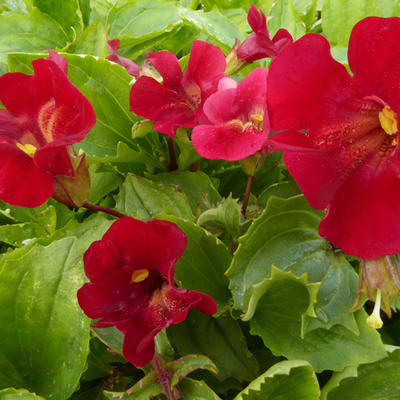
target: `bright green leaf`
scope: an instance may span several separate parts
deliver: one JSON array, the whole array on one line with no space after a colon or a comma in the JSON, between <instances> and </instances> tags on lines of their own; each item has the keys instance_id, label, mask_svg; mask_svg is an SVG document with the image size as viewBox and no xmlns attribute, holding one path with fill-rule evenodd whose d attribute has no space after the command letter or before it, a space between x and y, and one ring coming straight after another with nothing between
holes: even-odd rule
<instances>
[{"instance_id":1,"label":"bright green leaf","mask_svg":"<svg viewBox=\"0 0 400 400\"><path fill-rule=\"evenodd\" d=\"M100 21L96 20L91 25L86 28L78 38L65 49L66 52L77 54L87 54L100 57L105 57L110 54L108 50L107 45L108 36L103 24Z\"/></svg>"},{"instance_id":2,"label":"bright green leaf","mask_svg":"<svg viewBox=\"0 0 400 400\"><path fill-rule=\"evenodd\" d=\"M290 360L277 363L259 377L249 384L249 386L236 396L234 400L279 400L283 399L298 400L319 400L319 386L317 378L310 364L304 361Z\"/></svg>"},{"instance_id":3,"label":"bright green leaf","mask_svg":"<svg viewBox=\"0 0 400 400\"><path fill-rule=\"evenodd\" d=\"M0 301L2 305L0 314L0 387L22 387L48 398L59 400L67 399L77 387L81 375L84 370L89 347L89 319L85 317L77 302L76 293L85 280L82 264L82 255L93 241L99 239L109 225L109 221L105 220L79 237L68 237L54 242L48 246L35 245L25 252L16 251L16 255L3 258L0 264Z\"/></svg>"},{"instance_id":4,"label":"bright green leaf","mask_svg":"<svg viewBox=\"0 0 400 400\"><path fill-rule=\"evenodd\" d=\"M132 175L128 175L121 187L120 193L117 197L116 209L121 212L127 215L144 220L150 219L159 214L175 215L184 219L193 220L193 215L186 195L182 192L169 185L160 183L156 183L139 176Z\"/></svg>"},{"instance_id":5,"label":"bright green leaf","mask_svg":"<svg viewBox=\"0 0 400 400\"><path fill-rule=\"evenodd\" d=\"M185 399L190 400L222 400L205 382L191 379L189 378L184 378L179 384L179 388Z\"/></svg>"},{"instance_id":6,"label":"bright green leaf","mask_svg":"<svg viewBox=\"0 0 400 400\"><path fill-rule=\"evenodd\" d=\"M258 374L258 363L252 354L248 351L245 339L242 332L239 324L228 316L223 315L218 318L214 318L206 315L196 310L192 310L186 320L180 324L176 325L171 325L167 330L167 335L180 354L189 354L198 353L206 355L214 362L218 370L217 378L221 381L229 377L234 377L240 381L252 381Z\"/></svg>"},{"instance_id":7,"label":"bright green leaf","mask_svg":"<svg viewBox=\"0 0 400 400\"><path fill-rule=\"evenodd\" d=\"M45 400L41 397L24 389L5 388L7 389L0 390L0 400Z\"/></svg>"},{"instance_id":8,"label":"bright green leaf","mask_svg":"<svg viewBox=\"0 0 400 400\"><path fill-rule=\"evenodd\" d=\"M389 16L399 15L400 11L400 3L396 0L354 0L350 1L344 0L325 0L322 9L322 28L324 34L332 44L347 47L351 31L355 24L362 19L369 16L391 17Z\"/></svg>"}]
</instances>

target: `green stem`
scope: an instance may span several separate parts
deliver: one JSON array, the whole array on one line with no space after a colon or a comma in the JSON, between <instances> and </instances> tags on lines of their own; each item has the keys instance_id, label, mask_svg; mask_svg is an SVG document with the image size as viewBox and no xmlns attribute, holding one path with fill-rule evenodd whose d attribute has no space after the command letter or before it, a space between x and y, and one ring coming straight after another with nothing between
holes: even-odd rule
<instances>
[{"instance_id":1,"label":"green stem","mask_svg":"<svg viewBox=\"0 0 400 400\"><path fill-rule=\"evenodd\" d=\"M112 210L108 208L97 205L92 204L88 203L84 203L82 206L82 207L93 211L106 213L108 214L116 217L119 218L125 217L125 215L114 210Z\"/></svg>"}]
</instances>

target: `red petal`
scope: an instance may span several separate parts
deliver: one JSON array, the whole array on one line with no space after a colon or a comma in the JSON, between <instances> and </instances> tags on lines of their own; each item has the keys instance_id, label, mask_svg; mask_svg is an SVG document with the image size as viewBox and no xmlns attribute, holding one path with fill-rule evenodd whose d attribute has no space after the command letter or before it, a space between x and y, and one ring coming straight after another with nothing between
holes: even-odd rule
<instances>
[{"instance_id":1,"label":"red petal","mask_svg":"<svg viewBox=\"0 0 400 400\"><path fill-rule=\"evenodd\" d=\"M333 59L330 54L329 42L319 34L307 34L296 42L287 46L271 64L268 77L268 108L271 120L271 130L277 131L285 129L305 129L315 125L322 125L327 116L339 117L342 112L342 105L352 94L350 89L351 79L344 66Z\"/></svg>"},{"instance_id":2,"label":"red petal","mask_svg":"<svg viewBox=\"0 0 400 400\"><path fill-rule=\"evenodd\" d=\"M173 281L174 267L175 262L181 257L186 247L186 236L176 225L168 221L160 221L156 220L152 221L144 222L128 217L124 217L115 222L106 233L103 238L112 241L120 253L122 257L124 264L131 265L136 269L143 268L153 269L159 271L169 282Z\"/></svg>"},{"instance_id":3,"label":"red petal","mask_svg":"<svg viewBox=\"0 0 400 400\"><path fill-rule=\"evenodd\" d=\"M106 282L116 274L121 273L122 261L119 253L115 245L109 240L104 239L93 243L92 243L88 250L84 253L84 261L85 273L89 280L95 283L96 282L106 281Z\"/></svg>"},{"instance_id":4,"label":"red petal","mask_svg":"<svg viewBox=\"0 0 400 400\"><path fill-rule=\"evenodd\" d=\"M194 112L189 107L182 95L166 88L152 78L145 76L141 76L132 87L130 94L130 110L139 116L155 121L153 128L158 131L169 135L175 138L175 131L180 126L192 128L196 125L196 118Z\"/></svg>"},{"instance_id":5,"label":"red petal","mask_svg":"<svg viewBox=\"0 0 400 400\"><path fill-rule=\"evenodd\" d=\"M46 146L36 151L34 158L35 163L41 168L49 172L53 175L57 175L74 176L75 173L72 165L70 157L67 150L65 146L61 147L52 147Z\"/></svg>"},{"instance_id":6,"label":"red petal","mask_svg":"<svg viewBox=\"0 0 400 400\"><path fill-rule=\"evenodd\" d=\"M40 205L50 198L53 192L53 180L52 175L36 166L31 157L11 144L0 143L0 157L2 161L0 167L0 200L1 200L13 205L27 207L36 207Z\"/></svg>"},{"instance_id":7,"label":"red petal","mask_svg":"<svg viewBox=\"0 0 400 400\"><path fill-rule=\"evenodd\" d=\"M182 84L186 91L194 83L200 87L201 91L201 101L203 104L207 97L217 90L218 82L224 75L226 64L225 55L219 48L211 44L198 40L193 42L193 43L187 67L184 74Z\"/></svg>"},{"instance_id":8,"label":"red petal","mask_svg":"<svg viewBox=\"0 0 400 400\"><path fill-rule=\"evenodd\" d=\"M310 147L310 143L305 135L295 131L291 131L275 135L270 138L270 142L274 144L277 150L285 151L284 157L284 161L289 171L299 186L312 207L318 209L324 209L329 203L338 188L342 182L337 167L337 163L328 152L320 150Z\"/></svg>"},{"instance_id":9,"label":"red petal","mask_svg":"<svg viewBox=\"0 0 400 400\"><path fill-rule=\"evenodd\" d=\"M124 324L120 324L117 328L125 333L123 348L123 355L129 362L138 367L143 367L151 361L154 355L155 350L154 341L154 336L159 332L151 329L146 323L141 320L132 320Z\"/></svg>"},{"instance_id":10,"label":"red petal","mask_svg":"<svg viewBox=\"0 0 400 400\"><path fill-rule=\"evenodd\" d=\"M248 16L247 19L250 26L254 32L266 34L268 37L268 32L266 24L266 19L265 15L261 9L259 10L256 8L254 4L252 4L248 12Z\"/></svg>"},{"instance_id":11,"label":"red petal","mask_svg":"<svg viewBox=\"0 0 400 400\"><path fill-rule=\"evenodd\" d=\"M220 124L224 124L229 121L236 118L233 112L234 104L236 96L236 89L225 89L217 92L210 96L205 103L203 109L206 116L211 123L216 125ZM195 127L196 130L198 127Z\"/></svg>"},{"instance_id":12,"label":"red petal","mask_svg":"<svg viewBox=\"0 0 400 400\"><path fill-rule=\"evenodd\" d=\"M349 64L354 74L356 82L360 87L361 95L365 96L370 95L375 95L380 97L392 107L398 113L400 113L400 92L398 89L400 86L400 53L393 50L399 48L400 44L400 18L395 17L389 18L368 17L357 23L354 27L350 38L348 58L349 58Z\"/></svg>"},{"instance_id":13,"label":"red petal","mask_svg":"<svg viewBox=\"0 0 400 400\"><path fill-rule=\"evenodd\" d=\"M181 87L181 81L183 76L179 62L175 55L168 51L161 51L153 53L148 53L147 56L150 61L153 65L155 69L159 72L163 79L163 86L167 88L172 90L179 91Z\"/></svg>"},{"instance_id":14,"label":"red petal","mask_svg":"<svg viewBox=\"0 0 400 400\"><path fill-rule=\"evenodd\" d=\"M47 59L50 60L56 64L66 75L67 73L68 65L66 59L62 56L57 53L53 50L49 49L48 51L49 53L49 57L45 59Z\"/></svg>"},{"instance_id":15,"label":"red petal","mask_svg":"<svg viewBox=\"0 0 400 400\"><path fill-rule=\"evenodd\" d=\"M221 159L229 161L233 161L242 159L255 153L263 148L268 138L269 131L260 132L254 129L248 129L241 131L238 126L226 124L222 126L201 125L194 128L192 135L193 144L197 152L203 157L210 159Z\"/></svg>"},{"instance_id":16,"label":"red petal","mask_svg":"<svg viewBox=\"0 0 400 400\"><path fill-rule=\"evenodd\" d=\"M400 162L398 154L386 159L382 159L379 154L374 154L351 173L336 194L328 209L328 213L321 223L319 230L320 234L347 253L362 258L371 258L398 253L400 246L400 203L398 199L400 195Z\"/></svg>"}]
</instances>

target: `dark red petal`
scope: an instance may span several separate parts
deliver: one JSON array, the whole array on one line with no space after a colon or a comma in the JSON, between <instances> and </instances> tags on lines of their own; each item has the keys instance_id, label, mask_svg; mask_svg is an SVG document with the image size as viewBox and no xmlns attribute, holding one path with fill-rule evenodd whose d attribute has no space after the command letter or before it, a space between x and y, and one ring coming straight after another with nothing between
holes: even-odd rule
<instances>
[{"instance_id":1,"label":"dark red petal","mask_svg":"<svg viewBox=\"0 0 400 400\"><path fill-rule=\"evenodd\" d=\"M125 333L123 347L123 355L129 362L138 367L143 367L151 361L154 355L155 350L154 341L154 336L159 332L153 330L145 323L140 319L134 319L122 325L117 327Z\"/></svg>"},{"instance_id":2,"label":"dark red petal","mask_svg":"<svg viewBox=\"0 0 400 400\"><path fill-rule=\"evenodd\" d=\"M375 95L380 97L386 102L398 113L400 113L400 92L398 89L400 86L400 53L394 50L400 48L400 17L387 18L367 17L354 26L350 39L349 46L349 64L354 74L356 81L360 88L361 95Z\"/></svg>"},{"instance_id":3,"label":"dark red petal","mask_svg":"<svg viewBox=\"0 0 400 400\"><path fill-rule=\"evenodd\" d=\"M80 306L88 317L94 319L101 318L118 311L121 304L120 300L122 300L117 292L117 288L113 288L107 283L100 283L95 284L91 283L85 283L83 287L79 289L77 293L78 301Z\"/></svg>"},{"instance_id":4,"label":"dark red petal","mask_svg":"<svg viewBox=\"0 0 400 400\"><path fill-rule=\"evenodd\" d=\"M18 141L25 131L23 121L22 122L18 119L13 116L5 110L0 109L0 135L1 141L8 141L14 144L17 140Z\"/></svg>"},{"instance_id":5,"label":"dark red petal","mask_svg":"<svg viewBox=\"0 0 400 400\"><path fill-rule=\"evenodd\" d=\"M221 159L229 161L233 161L242 159L255 153L263 148L267 141L269 132L268 130L262 132L255 129L247 129L243 132L237 125L227 124L218 126L204 125L197 126L193 129L192 138L193 145L198 153L203 157L210 159Z\"/></svg>"},{"instance_id":6,"label":"dark red petal","mask_svg":"<svg viewBox=\"0 0 400 400\"><path fill-rule=\"evenodd\" d=\"M57 175L74 176L75 173L72 165L70 157L67 150L65 146L61 147L52 147L46 146L36 151L34 158L35 164L42 169L49 172L53 175Z\"/></svg>"},{"instance_id":7,"label":"dark red petal","mask_svg":"<svg viewBox=\"0 0 400 400\"><path fill-rule=\"evenodd\" d=\"M109 240L104 239L99 241L93 242L84 255L84 263L85 273L89 280L93 282L109 281L112 277L121 272L122 262L120 255L115 245Z\"/></svg>"},{"instance_id":8,"label":"dark red petal","mask_svg":"<svg viewBox=\"0 0 400 400\"><path fill-rule=\"evenodd\" d=\"M223 77L226 66L225 54L217 47L211 44L198 40L193 42L193 43L187 67L185 71L182 83L185 90L189 93L191 92L190 87L194 84L198 85L201 90L201 102L203 103L208 96L217 90L219 80Z\"/></svg>"},{"instance_id":9,"label":"dark red petal","mask_svg":"<svg viewBox=\"0 0 400 400\"><path fill-rule=\"evenodd\" d=\"M375 154L364 161L362 165L352 171L335 196L328 209L328 213L321 223L319 231L321 235L347 253L362 258L371 258L398 253L400 248L400 203L398 199L400 195L400 163L398 155L382 159L379 154Z\"/></svg>"},{"instance_id":10,"label":"dark red petal","mask_svg":"<svg viewBox=\"0 0 400 400\"><path fill-rule=\"evenodd\" d=\"M168 221L160 221L156 220L152 221L144 222L128 217L124 217L115 222L106 233L103 238L112 241L120 253L124 264L131 265L135 268L145 268L157 270L163 275L165 279L172 280L174 271L174 264L182 255L186 247L186 237L182 231L174 224Z\"/></svg>"},{"instance_id":11,"label":"dark red petal","mask_svg":"<svg viewBox=\"0 0 400 400\"><path fill-rule=\"evenodd\" d=\"M341 112L341 105L350 95L351 78L344 67L330 56L330 49L328 41L319 34L307 34L296 42L285 47L278 57L272 61L268 76L268 91L267 95L268 101L268 108L271 120L271 130L276 131L287 129L305 129L316 124L320 126L328 115L339 116Z\"/></svg>"},{"instance_id":12,"label":"dark red petal","mask_svg":"<svg viewBox=\"0 0 400 400\"><path fill-rule=\"evenodd\" d=\"M163 84L166 88L178 91L180 90L181 81L183 76L179 62L175 55L168 51L160 51L153 53L148 53L147 56L150 61L153 65L155 69L159 72L163 79Z\"/></svg>"},{"instance_id":13,"label":"dark red petal","mask_svg":"<svg viewBox=\"0 0 400 400\"><path fill-rule=\"evenodd\" d=\"M189 107L182 95L164 87L158 82L152 78L145 76L141 76L132 87L130 94L130 110L139 116L155 121L153 128L158 131L169 135L175 138L175 131L180 126L191 128L195 127L196 121L195 113Z\"/></svg>"},{"instance_id":14,"label":"dark red petal","mask_svg":"<svg viewBox=\"0 0 400 400\"><path fill-rule=\"evenodd\" d=\"M275 145L275 149L285 151L284 157L284 161L289 171L299 186L312 207L318 209L323 209L327 206L342 182L337 167L337 163L328 152L319 150L311 147L305 135L294 131L273 135L269 141Z\"/></svg>"},{"instance_id":15,"label":"dark red petal","mask_svg":"<svg viewBox=\"0 0 400 400\"><path fill-rule=\"evenodd\" d=\"M0 143L0 157L1 161L0 170L0 200L1 200L13 205L27 207L36 207L40 205L50 198L53 192L53 179L51 174L37 167L31 158L21 150L14 145L6 143Z\"/></svg>"}]
</instances>

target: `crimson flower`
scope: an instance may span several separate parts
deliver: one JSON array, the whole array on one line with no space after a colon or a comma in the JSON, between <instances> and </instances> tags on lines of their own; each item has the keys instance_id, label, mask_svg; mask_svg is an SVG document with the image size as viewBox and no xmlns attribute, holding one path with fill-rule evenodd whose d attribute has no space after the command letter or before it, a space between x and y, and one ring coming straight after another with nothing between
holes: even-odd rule
<instances>
[{"instance_id":1,"label":"crimson flower","mask_svg":"<svg viewBox=\"0 0 400 400\"><path fill-rule=\"evenodd\" d=\"M197 307L203 312L210 315L217 311L217 306L211 297L200 292L178 289L174 283L174 264L182 255L186 246L186 235L172 222L155 220L144 222L125 216L114 223L100 241L94 242L85 253L84 258L85 273L91 282L84 285L78 292L78 300L81 307L90 318L99 319L93 326L101 328L115 326L124 334L123 354L128 361L139 367L146 365L154 356L154 336L162 329L174 324L182 322L192 308Z\"/></svg>"},{"instance_id":2,"label":"crimson flower","mask_svg":"<svg viewBox=\"0 0 400 400\"><path fill-rule=\"evenodd\" d=\"M281 29L276 33L272 40L270 38L266 23L266 18L264 13L260 10L259 10L252 4L248 14L248 22L254 32L247 38L244 41L237 49L237 58L246 62L246 63L250 63L256 60L268 57L275 58L285 46L293 42L293 38L287 30Z\"/></svg>"},{"instance_id":3,"label":"crimson flower","mask_svg":"<svg viewBox=\"0 0 400 400\"><path fill-rule=\"evenodd\" d=\"M161 51L147 54L148 58L163 79L162 84L150 76L141 76L132 87L130 95L130 110L140 116L154 121L153 128L157 131L168 135L174 139L177 127L193 128L197 122L203 118L202 107L206 98L217 90L218 82L224 75L226 65L224 53L215 46L201 41L194 41L185 73L183 75L177 56L167 51Z\"/></svg>"},{"instance_id":4,"label":"crimson flower","mask_svg":"<svg viewBox=\"0 0 400 400\"><path fill-rule=\"evenodd\" d=\"M193 145L198 153L205 158L214 159L222 159L230 161L242 159L255 153L263 148L266 143L269 133L269 121L266 106L267 80L267 69L259 68L253 71L241 82L236 87L217 91L207 99L204 105L204 112L210 123L196 126L193 131L192 136Z\"/></svg>"},{"instance_id":5,"label":"crimson flower","mask_svg":"<svg viewBox=\"0 0 400 400\"><path fill-rule=\"evenodd\" d=\"M308 34L286 48L271 64L268 80L268 105L271 121L271 129L275 131L288 129L307 130L306 134L294 131L283 132L272 137L277 147L285 152L285 163L307 198L311 206L318 209L327 208L327 212L319 227L320 234L347 253L363 258L372 258L400 252L400 155L398 143L398 116L400 112L400 52L393 50L400 47L400 18L386 18L368 17L354 26L350 39L348 57L353 75L331 57L328 41L318 34Z\"/></svg>"},{"instance_id":6,"label":"crimson flower","mask_svg":"<svg viewBox=\"0 0 400 400\"><path fill-rule=\"evenodd\" d=\"M118 51L120 46L120 39L115 39L107 41L107 45L110 55L105 58L120 65L125 68L128 73L136 78L139 77L141 69L136 63L129 59L118 55Z\"/></svg>"},{"instance_id":7,"label":"crimson flower","mask_svg":"<svg viewBox=\"0 0 400 400\"><path fill-rule=\"evenodd\" d=\"M53 182L55 175L73 177L75 173L67 146L82 140L95 123L96 119L94 111L90 103L69 80L66 74L67 64L65 59L53 51L49 50L50 57L32 61L34 72L32 76L21 73L8 73L0 77L0 101L6 109L0 109L0 156L2 161L0 167L0 200L18 206L37 207L53 195Z\"/></svg>"}]
</instances>

